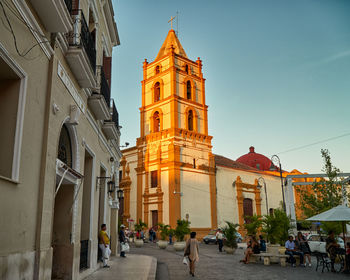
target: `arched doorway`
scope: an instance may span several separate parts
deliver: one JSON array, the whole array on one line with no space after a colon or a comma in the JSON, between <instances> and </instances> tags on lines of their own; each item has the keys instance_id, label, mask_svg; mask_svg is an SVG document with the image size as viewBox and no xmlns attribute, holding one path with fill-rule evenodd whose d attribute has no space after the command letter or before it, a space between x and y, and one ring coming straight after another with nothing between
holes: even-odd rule
<instances>
[{"instance_id":1,"label":"arched doorway","mask_svg":"<svg viewBox=\"0 0 350 280\"><path fill-rule=\"evenodd\" d=\"M245 223L249 223L251 222L249 218L245 218L248 216L252 216L253 214L253 203L252 199L246 198L244 198L243 203L243 210Z\"/></svg>"},{"instance_id":2,"label":"arched doorway","mask_svg":"<svg viewBox=\"0 0 350 280\"><path fill-rule=\"evenodd\" d=\"M74 247L73 216L73 207L76 183L81 177L70 171L74 168L75 161L73 144L70 129L65 123L62 127L58 143L56 165L57 169L56 176L56 186L54 194L53 226L52 229L52 241L51 241L53 250L52 269L52 279L72 279L73 275Z\"/></svg>"}]
</instances>

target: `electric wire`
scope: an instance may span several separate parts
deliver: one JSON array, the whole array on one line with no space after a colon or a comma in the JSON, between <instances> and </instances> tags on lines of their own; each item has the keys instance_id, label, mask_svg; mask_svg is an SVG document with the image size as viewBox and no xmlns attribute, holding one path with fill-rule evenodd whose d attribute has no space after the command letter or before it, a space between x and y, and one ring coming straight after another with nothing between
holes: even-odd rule
<instances>
[{"instance_id":1,"label":"electric wire","mask_svg":"<svg viewBox=\"0 0 350 280\"><path fill-rule=\"evenodd\" d=\"M349 136L350 134L350 132L343 134L338 136L332 137L318 141L308 144L293 148L289 149L288 150L277 153L278 154L282 154L298 150L302 149L319 144L334 140L344 137Z\"/></svg>"},{"instance_id":2,"label":"electric wire","mask_svg":"<svg viewBox=\"0 0 350 280\"><path fill-rule=\"evenodd\" d=\"M51 43L50 42L49 40L39 42L33 45L26 51L22 53L21 52L19 49L17 42L17 39L14 31L9 18L3 5L2 1L0 1L0 6L4 15L9 28L8 28L4 25L7 30L11 33L16 51L19 56L24 58L37 46L41 44ZM34 31L34 29L33 29L27 25L24 21L20 19L21 21L25 23L26 27ZM17 18L19 17L9 8L9 6L5 3L7 2L4 2L11 12L14 13ZM40 36L44 36L43 35L36 31ZM3 20L1 20L3 24L4 24Z\"/></svg>"}]
</instances>

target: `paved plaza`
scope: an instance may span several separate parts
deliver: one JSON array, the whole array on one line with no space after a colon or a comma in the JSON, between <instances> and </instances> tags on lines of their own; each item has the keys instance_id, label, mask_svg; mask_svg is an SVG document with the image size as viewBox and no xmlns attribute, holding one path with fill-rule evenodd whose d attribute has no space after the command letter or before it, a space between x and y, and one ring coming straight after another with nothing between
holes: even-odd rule
<instances>
[{"instance_id":1,"label":"paved plaza","mask_svg":"<svg viewBox=\"0 0 350 280\"><path fill-rule=\"evenodd\" d=\"M251 264L246 265L239 262L243 255L243 249L237 249L234 255L230 255L218 252L217 246L213 245L200 244L199 254L200 259L196 269L196 279L211 279L215 280L232 279L239 280L256 279L261 280L265 279L274 280L289 279L293 280L314 279L349 279L350 275L336 274L328 272L321 273L320 270L316 273L316 258L312 257L313 265L311 268L307 267L305 268L301 267L293 268L289 266L285 267L280 267L279 263L269 266L264 266L263 263ZM141 254L151 256L156 258L158 262L156 279L162 280L169 279L173 280L182 279L193 279L189 274L187 267L182 264L183 253L175 252L173 246L169 246L166 250L159 249L155 243L147 243L141 248L136 248L132 247L129 254ZM129 279L137 279L132 277Z\"/></svg>"}]
</instances>

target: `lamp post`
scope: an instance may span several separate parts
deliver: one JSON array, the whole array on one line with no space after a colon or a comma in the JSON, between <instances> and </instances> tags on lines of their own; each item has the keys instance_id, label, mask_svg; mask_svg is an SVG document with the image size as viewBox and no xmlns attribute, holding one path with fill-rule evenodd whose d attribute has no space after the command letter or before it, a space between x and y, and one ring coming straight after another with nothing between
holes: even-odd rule
<instances>
[{"instance_id":1,"label":"lamp post","mask_svg":"<svg viewBox=\"0 0 350 280\"><path fill-rule=\"evenodd\" d=\"M267 215L269 215L269 210L268 203L267 192L266 183L263 177L259 177L258 180L258 185L262 187L262 186L264 187L265 195L266 207Z\"/></svg>"},{"instance_id":2,"label":"lamp post","mask_svg":"<svg viewBox=\"0 0 350 280\"><path fill-rule=\"evenodd\" d=\"M282 190L283 205L283 209L285 213L286 211L285 199L284 192L284 187L282 174L282 170L280 158L277 155L273 155L271 158L271 161L275 167L277 163L278 164L280 173L281 186Z\"/></svg>"}]
</instances>

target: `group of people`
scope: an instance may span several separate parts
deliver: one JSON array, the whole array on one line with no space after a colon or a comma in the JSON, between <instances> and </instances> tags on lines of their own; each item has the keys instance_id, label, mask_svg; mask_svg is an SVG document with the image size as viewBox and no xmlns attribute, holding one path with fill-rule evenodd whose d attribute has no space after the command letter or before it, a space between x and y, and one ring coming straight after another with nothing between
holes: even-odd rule
<instances>
[{"instance_id":1,"label":"group of people","mask_svg":"<svg viewBox=\"0 0 350 280\"><path fill-rule=\"evenodd\" d=\"M294 256L299 256L300 260L300 266L305 267L306 267L306 259L308 259L308 266L312 267L311 266L311 253L309 245L306 239L302 234L301 232L298 232L297 236L294 241L294 237L290 235L288 239L285 243L285 247L286 249L285 254L289 256L289 261L294 268L296 265L296 260Z\"/></svg>"}]
</instances>

